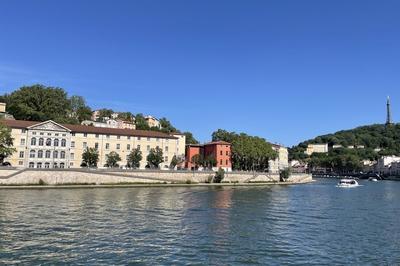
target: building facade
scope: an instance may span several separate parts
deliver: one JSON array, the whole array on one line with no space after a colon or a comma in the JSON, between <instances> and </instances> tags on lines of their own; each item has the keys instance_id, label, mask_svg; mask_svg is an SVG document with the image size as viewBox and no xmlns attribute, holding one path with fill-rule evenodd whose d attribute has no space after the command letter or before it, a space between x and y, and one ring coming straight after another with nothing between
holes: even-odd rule
<instances>
[{"instance_id":1,"label":"building facade","mask_svg":"<svg viewBox=\"0 0 400 266\"><path fill-rule=\"evenodd\" d=\"M312 155L314 153L327 153L328 151L328 144L309 144L305 152L308 155Z\"/></svg>"},{"instance_id":2,"label":"building facade","mask_svg":"<svg viewBox=\"0 0 400 266\"><path fill-rule=\"evenodd\" d=\"M289 167L289 162L288 149L285 147L280 145L274 144L272 144L272 146L273 150L277 152L278 155L276 159L274 160L270 160L269 163L269 171L272 172L276 173Z\"/></svg>"},{"instance_id":3,"label":"building facade","mask_svg":"<svg viewBox=\"0 0 400 266\"><path fill-rule=\"evenodd\" d=\"M231 144L227 142L221 141L215 141L217 142L212 142L201 145L197 144L186 145L186 153L185 168L190 169L194 169L196 166L192 163L192 159L194 155L199 155L203 158L215 158L216 166L212 168L217 171L220 167L226 171L232 171L231 150Z\"/></svg>"},{"instance_id":4,"label":"building facade","mask_svg":"<svg viewBox=\"0 0 400 266\"><path fill-rule=\"evenodd\" d=\"M88 148L94 148L98 150L99 154L99 158L98 167L102 167L106 164L107 156L112 151L118 152L122 160L118 164L124 167L127 163L127 157L133 148L137 148L141 150L143 159L140 163L140 168L144 169L147 164L146 157L151 149L158 147L163 150L164 161L159 168L168 169L173 156L179 156L183 157L185 152L185 136L181 134L167 134L159 132L138 130L111 128L103 128L90 126L59 124L52 121L39 122L33 121L9 120L2 120L1 123L11 128L11 133L14 140L14 146L17 150L13 155L5 160L13 166L20 167L43 168L79 168L82 162L82 153Z\"/></svg>"}]
</instances>

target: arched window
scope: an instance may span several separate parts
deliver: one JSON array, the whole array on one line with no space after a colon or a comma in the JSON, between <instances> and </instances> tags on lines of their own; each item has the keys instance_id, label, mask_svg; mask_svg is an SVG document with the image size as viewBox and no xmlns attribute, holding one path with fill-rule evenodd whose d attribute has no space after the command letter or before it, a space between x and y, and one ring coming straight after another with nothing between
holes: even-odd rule
<instances>
[{"instance_id":1,"label":"arched window","mask_svg":"<svg viewBox=\"0 0 400 266\"><path fill-rule=\"evenodd\" d=\"M50 167L50 163L48 162L45 163L45 168L49 168Z\"/></svg>"},{"instance_id":2,"label":"arched window","mask_svg":"<svg viewBox=\"0 0 400 266\"><path fill-rule=\"evenodd\" d=\"M44 144L44 139L43 138L39 138L38 144L40 145L38 146L43 146Z\"/></svg>"},{"instance_id":3,"label":"arched window","mask_svg":"<svg viewBox=\"0 0 400 266\"><path fill-rule=\"evenodd\" d=\"M62 147L66 147L66 140L64 139L61 140L61 145Z\"/></svg>"},{"instance_id":4,"label":"arched window","mask_svg":"<svg viewBox=\"0 0 400 266\"><path fill-rule=\"evenodd\" d=\"M59 146L59 140L58 139L54 139L54 146Z\"/></svg>"},{"instance_id":5,"label":"arched window","mask_svg":"<svg viewBox=\"0 0 400 266\"><path fill-rule=\"evenodd\" d=\"M46 146L51 146L51 138L47 138L46 141Z\"/></svg>"},{"instance_id":6,"label":"arched window","mask_svg":"<svg viewBox=\"0 0 400 266\"><path fill-rule=\"evenodd\" d=\"M36 153L35 150L30 150L30 158L35 158Z\"/></svg>"},{"instance_id":7,"label":"arched window","mask_svg":"<svg viewBox=\"0 0 400 266\"><path fill-rule=\"evenodd\" d=\"M34 168L34 163L33 162L29 162L29 168Z\"/></svg>"},{"instance_id":8,"label":"arched window","mask_svg":"<svg viewBox=\"0 0 400 266\"><path fill-rule=\"evenodd\" d=\"M53 158L58 158L58 151L54 151L53 154Z\"/></svg>"},{"instance_id":9,"label":"arched window","mask_svg":"<svg viewBox=\"0 0 400 266\"><path fill-rule=\"evenodd\" d=\"M60 163L60 168L65 168L65 164L64 163Z\"/></svg>"},{"instance_id":10,"label":"arched window","mask_svg":"<svg viewBox=\"0 0 400 266\"><path fill-rule=\"evenodd\" d=\"M53 166L53 168L58 168L58 164L56 163L54 163Z\"/></svg>"},{"instance_id":11,"label":"arched window","mask_svg":"<svg viewBox=\"0 0 400 266\"><path fill-rule=\"evenodd\" d=\"M40 162L37 163L37 168L42 168L42 163Z\"/></svg>"},{"instance_id":12,"label":"arched window","mask_svg":"<svg viewBox=\"0 0 400 266\"><path fill-rule=\"evenodd\" d=\"M39 158L43 158L43 151L41 150L39 150L37 156Z\"/></svg>"},{"instance_id":13,"label":"arched window","mask_svg":"<svg viewBox=\"0 0 400 266\"><path fill-rule=\"evenodd\" d=\"M46 159L47 158L50 158L51 153L48 149L45 154Z\"/></svg>"},{"instance_id":14,"label":"arched window","mask_svg":"<svg viewBox=\"0 0 400 266\"><path fill-rule=\"evenodd\" d=\"M65 151L61 151L60 153L60 157L61 159L65 159Z\"/></svg>"},{"instance_id":15,"label":"arched window","mask_svg":"<svg viewBox=\"0 0 400 266\"><path fill-rule=\"evenodd\" d=\"M36 139L34 136L31 140L31 144L32 146L36 145Z\"/></svg>"}]
</instances>

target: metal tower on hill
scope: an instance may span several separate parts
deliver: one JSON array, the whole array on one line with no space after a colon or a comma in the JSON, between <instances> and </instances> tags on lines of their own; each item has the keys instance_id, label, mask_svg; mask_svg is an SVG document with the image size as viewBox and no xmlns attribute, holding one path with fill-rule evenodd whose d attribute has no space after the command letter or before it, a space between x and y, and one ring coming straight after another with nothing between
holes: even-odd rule
<instances>
[{"instance_id":1,"label":"metal tower on hill","mask_svg":"<svg viewBox=\"0 0 400 266\"><path fill-rule=\"evenodd\" d=\"M391 112L390 101L389 95L387 98L387 112L386 125L390 125L394 124L392 122Z\"/></svg>"}]
</instances>

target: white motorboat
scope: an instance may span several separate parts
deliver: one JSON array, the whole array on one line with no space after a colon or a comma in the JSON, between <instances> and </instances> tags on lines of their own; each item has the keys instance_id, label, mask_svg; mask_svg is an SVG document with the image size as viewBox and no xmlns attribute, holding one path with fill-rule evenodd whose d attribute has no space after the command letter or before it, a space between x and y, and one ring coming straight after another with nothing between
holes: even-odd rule
<instances>
[{"instance_id":1,"label":"white motorboat","mask_svg":"<svg viewBox=\"0 0 400 266\"><path fill-rule=\"evenodd\" d=\"M341 179L337 185L337 187L350 188L359 186L358 182L356 180L352 179Z\"/></svg>"},{"instance_id":2,"label":"white motorboat","mask_svg":"<svg viewBox=\"0 0 400 266\"><path fill-rule=\"evenodd\" d=\"M370 177L368 180L373 182L377 182L378 181L377 178Z\"/></svg>"}]
</instances>

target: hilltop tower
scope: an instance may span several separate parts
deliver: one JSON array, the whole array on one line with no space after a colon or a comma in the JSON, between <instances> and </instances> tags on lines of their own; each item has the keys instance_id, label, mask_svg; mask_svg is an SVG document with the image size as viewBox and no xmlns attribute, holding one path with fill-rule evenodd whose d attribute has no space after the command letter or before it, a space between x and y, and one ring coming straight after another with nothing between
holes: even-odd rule
<instances>
[{"instance_id":1,"label":"hilltop tower","mask_svg":"<svg viewBox=\"0 0 400 266\"><path fill-rule=\"evenodd\" d=\"M390 99L388 95L387 100L387 112L386 125L392 125L391 109L390 104Z\"/></svg>"}]
</instances>

